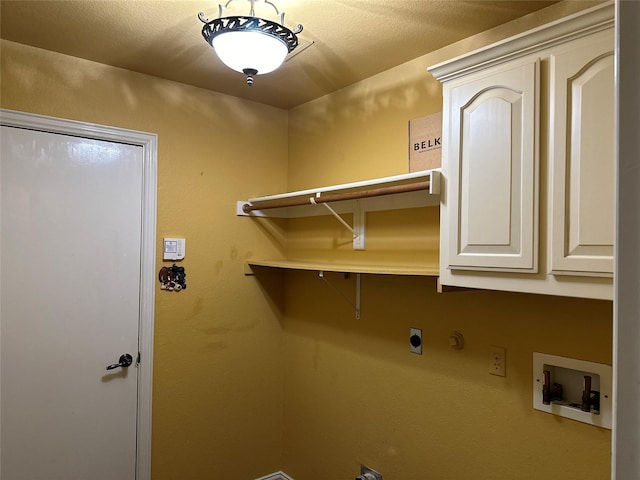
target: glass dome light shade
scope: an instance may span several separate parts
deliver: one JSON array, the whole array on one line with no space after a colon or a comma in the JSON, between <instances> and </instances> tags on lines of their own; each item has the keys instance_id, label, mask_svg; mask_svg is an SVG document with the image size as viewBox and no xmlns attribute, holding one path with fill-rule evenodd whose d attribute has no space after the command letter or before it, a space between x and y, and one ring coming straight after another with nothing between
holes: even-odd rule
<instances>
[{"instance_id":1,"label":"glass dome light shade","mask_svg":"<svg viewBox=\"0 0 640 480\"><path fill-rule=\"evenodd\" d=\"M259 74L265 74L276 70L283 62L289 51L287 45L277 37L257 31L246 30L220 32L213 38L211 43L221 61L230 68L241 73L248 69L254 69Z\"/></svg>"}]
</instances>

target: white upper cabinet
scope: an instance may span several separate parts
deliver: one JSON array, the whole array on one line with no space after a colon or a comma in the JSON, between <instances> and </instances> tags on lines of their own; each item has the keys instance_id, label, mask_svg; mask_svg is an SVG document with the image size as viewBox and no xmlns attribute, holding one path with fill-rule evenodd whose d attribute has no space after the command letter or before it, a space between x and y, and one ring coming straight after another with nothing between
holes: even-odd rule
<instances>
[{"instance_id":1,"label":"white upper cabinet","mask_svg":"<svg viewBox=\"0 0 640 480\"><path fill-rule=\"evenodd\" d=\"M613 275L614 199L614 43L610 30L573 41L567 49L550 56L551 87L550 161L552 168L552 190L551 273L565 274L609 276Z\"/></svg>"},{"instance_id":2,"label":"white upper cabinet","mask_svg":"<svg viewBox=\"0 0 640 480\"><path fill-rule=\"evenodd\" d=\"M444 117L449 140L443 154L450 160L447 164L448 174L449 227L447 268L494 269L506 271L537 271L537 217L538 165L537 145L539 64L537 60L527 60L481 72L445 85L444 94L447 107Z\"/></svg>"},{"instance_id":3,"label":"white upper cabinet","mask_svg":"<svg viewBox=\"0 0 640 480\"><path fill-rule=\"evenodd\" d=\"M440 265L440 281L443 285L608 299L612 298L614 227L614 95L613 4L608 2L432 67L429 71L443 83L443 128Z\"/></svg>"}]
</instances>

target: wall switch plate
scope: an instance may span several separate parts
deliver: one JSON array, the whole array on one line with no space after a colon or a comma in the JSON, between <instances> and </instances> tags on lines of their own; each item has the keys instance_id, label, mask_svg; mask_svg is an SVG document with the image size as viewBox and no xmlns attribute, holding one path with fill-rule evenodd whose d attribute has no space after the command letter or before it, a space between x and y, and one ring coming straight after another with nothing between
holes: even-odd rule
<instances>
[{"instance_id":1,"label":"wall switch plate","mask_svg":"<svg viewBox=\"0 0 640 480\"><path fill-rule=\"evenodd\" d=\"M185 255L185 251L186 241L184 238L163 238L163 260L167 261L176 260L180 260L184 259Z\"/></svg>"},{"instance_id":2,"label":"wall switch plate","mask_svg":"<svg viewBox=\"0 0 640 480\"><path fill-rule=\"evenodd\" d=\"M506 351L504 347L494 346L490 346L490 358L489 373L493 375L501 376L506 377Z\"/></svg>"},{"instance_id":3,"label":"wall switch plate","mask_svg":"<svg viewBox=\"0 0 640 480\"><path fill-rule=\"evenodd\" d=\"M422 330L417 328L410 328L410 336L409 340L410 344L410 352L417 354L422 354Z\"/></svg>"}]
</instances>

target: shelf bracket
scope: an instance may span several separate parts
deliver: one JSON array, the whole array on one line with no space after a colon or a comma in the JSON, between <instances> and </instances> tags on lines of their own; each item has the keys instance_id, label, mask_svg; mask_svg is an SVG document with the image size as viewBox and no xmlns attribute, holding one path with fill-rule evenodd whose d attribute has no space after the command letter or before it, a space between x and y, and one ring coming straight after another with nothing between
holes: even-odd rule
<instances>
[{"instance_id":1,"label":"shelf bracket","mask_svg":"<svg viewBox=\"0 0 640 480\"><path fill-rule=\"evenodd\" d=\"M355 304L349 299L345 296L343 292L333 285L324 275L324 271L320 270L318 273L320 278L326 283L342 297L345 301L355 309L355 318L359 320L361 311L361 274L356 272L356 293Z\"/></svg>"},{"instance_id":2,"label":"shelf bracket","mask_svg":"<svg viewBox=\"0 0 640 480\"><path fill-rule=\"evenodd\" d=\"M353 214L354 226L352 227L327 203L321 203L340 223L352 233L353 237L353 250L365 250L365 233L366 213L363 209L359 200L356 200ZM318 205L314 197L310 197L309 200L312 205ZM315 196L320 198L320 192Z\"/></svg>"},{"instance_id":3,"label":"shelf bracket","mask_svg":"<svg viewBox=\"0 0 640 480\"><path fill-rule=\"evenodd\" d=\"M354 210L353 217L354 225L354 229L357 234L353 240L353 250L365 250L366 216L366 212L363 208L361 204L360 200L356 200Z\"/></svg>"}]
</instances>

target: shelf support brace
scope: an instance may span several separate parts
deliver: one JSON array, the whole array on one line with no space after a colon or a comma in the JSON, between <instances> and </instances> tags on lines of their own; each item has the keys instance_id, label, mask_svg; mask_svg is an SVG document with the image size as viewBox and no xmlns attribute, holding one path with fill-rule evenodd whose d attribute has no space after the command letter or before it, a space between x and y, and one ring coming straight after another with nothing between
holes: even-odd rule
<instances>
[{"instance_id":1,"label":"shelf support brace","mask_svg":"<svg viewBox=\"0 0 640 480\"><path fill-rule=\"evenodd\" d=\"M362 208L360 200L355 200L355 206L353 216L354 225L354 229L357 234L353 239L353 250L365 250L366 228L366 211Z\"/></svg>"},{"instance_id":2,"label":"shelf support brace","mask_svg":"<svg viewBox=\"0 0 640 480\"><path fill-rule=\"evenodd\" d=\"M355 207L353 215L354 221L354 227L352 227L327 203L320 203L346 228L353 234L353 250L365 250L365 225L366 213L362 208L359 200L355 200ZM310 197L309 200L312 205L319 205L314 197ZM318 192L317 197L321 196Z\"/></svg>"},{"instance_id":3,"label":"shelf support brace","mask_svg":"<svg viewBox=\"0 0 640 480\"><path fill-rule=\"evenodd\" d=\"M356 293L355 304L349 299L336 287L324 277L324 272L322 270L318 272L321 279L325 282L334 290L350 305L355 309L355 318L359 320L361 311L361 274L359 273L356 274Z\"/></svg>"}]
</instances>

